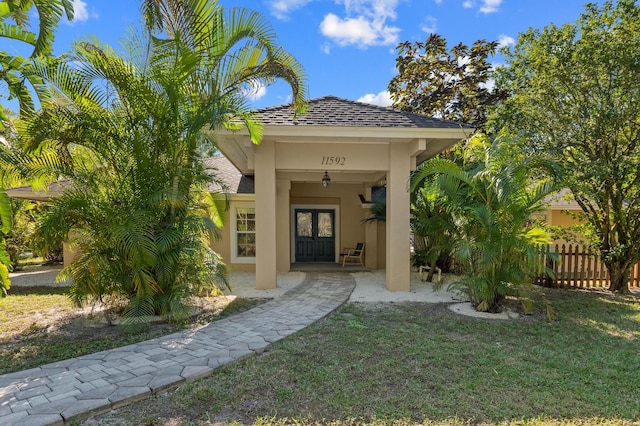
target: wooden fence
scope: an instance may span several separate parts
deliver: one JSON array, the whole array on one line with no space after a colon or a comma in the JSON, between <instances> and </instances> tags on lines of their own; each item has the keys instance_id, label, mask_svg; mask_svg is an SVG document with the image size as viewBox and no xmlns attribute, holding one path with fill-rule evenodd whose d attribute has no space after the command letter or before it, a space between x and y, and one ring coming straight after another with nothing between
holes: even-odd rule
<instances>
[{"instance_id":1,"label":"wooden fence","mask_svg":"<svg viewBox=\"0 0 640 426\"><path fill-rule=\"evenodd\" d=\"M547 258L546 263L547 267L553 271L553 278L541 277L537 278L535 283L540 285L562 287L595 288L608 288L610 285L610 275L606 267L597 254L587 247L582 247L577 244L547 246L546 251L556 254L551 259ZM629 281L629 286L633 288L640 288L640 263L634 265L631 269ZM547 256L541 256L541 262L545 257Z\"/></svg>"}]
</instances>

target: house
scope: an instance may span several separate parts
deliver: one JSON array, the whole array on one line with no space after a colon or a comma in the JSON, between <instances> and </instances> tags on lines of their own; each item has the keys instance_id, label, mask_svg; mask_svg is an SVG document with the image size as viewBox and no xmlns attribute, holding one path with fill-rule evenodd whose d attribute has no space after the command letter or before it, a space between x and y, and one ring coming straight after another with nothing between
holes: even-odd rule
<instances>
[{"instance_id":1,"label":"house","mask_svg":"<svg viewBox=\"0 0 640 426\"><path fill-rule=\"evenodd\" d=\"M230 205L226 228L222 240L214 243L214 249L223 255L226 263L233 269L255 272L257 289L275 288L277 273L289 271L292 264L300 262L338 262L343 247L354 247L359 241L365 245L364 265L371 269L386 269L386 289L393 291L409 291L410 271L410 203L407 180L416 165L448 148L468 136L472 129L453 122L352 101L331 96L310 100L306 114L296 117L288 104L256 110L255 117L264 124L264 137L259 145L252 144L247 131L232 132L222 129L216 129L216 144L226 159L212 159L223 176L227 176ZM372 188L386 186L386 222L381 224L363 222L368 219Z\"/></svg>"},{"instance_id":2,"label":"house","mask_svg":"<svg viewBox=\"0 0 640 426\"><path fill-rule=\"evenodd\" d=\"M566 244L570 243L582 245L586 243L586 238L578 232L571 230L572 226L583 224L586 220L580 216L584 215L582 209L572 196L569 189L565 188L547 197L546 202L547 206L545 211L537 214L536 218L550 226L559 227L567 230L566 235L554 239L551 246Z\"/></svg>"},{"instance_id":3,"label":"house","mask_svg":"<svg viewBox=\"0 0 640 426\"><path fill-rule=\"evenodd\" d=\"M421 163L469 136L473 129L453 122L352 101L332 96L309 100L307 113L296 117L288 104L256 110L255 117L264 124L263 140L258 146L252 143L246 130L234 132L221 128L215 130L216 143L223 156L206 159L205 164L224 184L210 189L221 194L230 201L221 240L212 242L212 246L232 270L255 272L257 289L276 288L277 273L290 271L292 264L316 262L338 263L343 248L364 244L364 265L371 269L386 269L386 289L394 291L410 291L410 203L408 184L410 173ZM372 194L377 192L386 192L386 219L384 223L369 221ZM49 193L34 194L29 186L8 190L11 197L47 199L65 191L62 185L54 184ZM74 254L65 249L65 265Z\"/></svg>"}]
</instances>

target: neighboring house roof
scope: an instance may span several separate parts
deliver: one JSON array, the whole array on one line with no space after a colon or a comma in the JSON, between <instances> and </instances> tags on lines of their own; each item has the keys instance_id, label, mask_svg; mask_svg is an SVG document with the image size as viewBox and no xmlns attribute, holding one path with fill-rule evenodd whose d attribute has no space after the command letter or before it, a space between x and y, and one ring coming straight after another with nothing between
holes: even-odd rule
<instances>
[{"instance_id":1,"label":"neighboring house roof","mask_svg":"<svg viewBox=\"0 0 640 426\"><path fill-rule=\"evenodd\" d=\"M568 188L563 188L557 192L546 197L546 203L548 204L548 208L552 210L581 210L580 206L575 200L571 192Z\"/></svg>"},{"instance_id":2,"label":"neighboring house roof","mask_svg":"<svg viewBox=\"0 0 640 426\"><path fill-rule=\"evenodd\" d=\"M211 192L220 192L230 194L254 194L254 177L243 175L225 156L207 157L203 162L207 172L217 178L218 182L212 183L207 189Z\"/></svg>"},{"instance_id":3,"label":"neighboring house roof","mask_svg":"<svg viewBox=\"0 0 640 426\"><path fill-rule=\"evenodd\" d=\"M204 158L203 163L207 172L215 177L219 181L211 184L207 189L211 192L219 192L229 194L254 194L254 181L253 176L243 176L228 159L222 156ZM69 181L65 180L58 182L52 182L49 186L47 191L33 191L30 185L11 188L6 190L9 197L19 199L28 199L38 201L48 201L53 197L61 195L65 189L72 185Z\"/></svg>"},{"instance_id":4,"label":"neighboring house roof","mask_svg":"<svg viewBox=\"0 0 640 426\"><path fill-rule=\"evenodd\" d=\"M16 187L7 189L6 192L10 198L21 199L26 199L38 201L49 201L50 198L57 196L62 195L65 189L73 185L67 180L63 180L58 182L52 182L46 191L33 191L31 185Z\"/></svg>"},{"instance_id":5,"label":"neighboring house roof","mask_svg":"<svg viewBox=\"0 0 640 426\"><path fill-rule=\"evenodd\" d=\"M426 116L354 101L332 96L324 96L324 97L309 100L307 113L295 117L289 104L258 109L253 113L266 125L291 125L356 127L434 128L453 128L468 127L457 122L439 119Z\"/></svg>"}]
</instances>

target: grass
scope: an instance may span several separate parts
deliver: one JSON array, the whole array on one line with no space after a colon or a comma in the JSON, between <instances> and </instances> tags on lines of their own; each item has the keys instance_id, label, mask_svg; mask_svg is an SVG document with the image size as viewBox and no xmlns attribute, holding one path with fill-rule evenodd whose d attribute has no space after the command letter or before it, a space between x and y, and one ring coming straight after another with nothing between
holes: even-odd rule
<instances>
[{"instance_id":1,"label":"grass","mask_svg":"<svg viewBox=\"0 0 640 426\"><path fill-rule=\"evenodd\" d=\"M0 298L0 374L23 370L53 362L130 344L135 343L171 333L187 327L210 322L250 308L264 301L257 299L233 299L217 298L203 300L205 308L190 324L151 324L140 331L130 332L120 327L104 325L97 320L102 315L79 310L72 305L66 294L66 288L56 287L13 287L6 298Z\"/></svg>"},{"instance_id":2,"label":"grass","mask_svg":"<svg viewBox=\"0 0 640 426\"><path fill-rule=\"evenodd\" d=\"M510 321L486 321L454 315L445 306L414 303L396 304L347 304L330 317L270 347L267 352L218 369L208 378L184 385L177 390L94 419L99 424L208 425L220 422L235 424L395 424L507 424L530 425L640 424L640 307L637 299L598 293L545 289L559 315L556 321L547 324L542 314Z\"/></svg>"}]
</instances>

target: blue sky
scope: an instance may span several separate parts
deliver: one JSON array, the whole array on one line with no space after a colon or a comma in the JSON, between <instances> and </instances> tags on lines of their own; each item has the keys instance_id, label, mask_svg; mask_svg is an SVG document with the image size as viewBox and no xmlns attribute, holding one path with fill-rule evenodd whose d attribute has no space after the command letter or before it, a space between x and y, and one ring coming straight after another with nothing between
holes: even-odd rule
<instances>
[{"instance_id":1,"label":"blue sky","mask_svg":"<svg viewBox=\"0 0 640 426\"><path fill-rule=\"evenodd\" d=\"M505 44L512 44L520 33L530 27L541 28L551 23L558 25L575 21L584 9L585 0L219 0L223 7L241 6L256 10L267 16L275 29L281 44L301 62L308 76L307 84L311 98L331 95L387 106L390 102L386 88L395 71L396 45L403 41L424 41L432 31L446 37L450 47L460 42L471 44L478 39L497 40ZM60 25L55 44L56 53L67 51L73 41L93 35L116 46L126 33L126 26L139 23L138 2L133 0L75 0L76 18ZM254 107L277 105L288 101L290 91L283 83L261 89L254 97ZM503 61L499 56L491 60L498 65Z\"/></svg>"}]
</instances>

